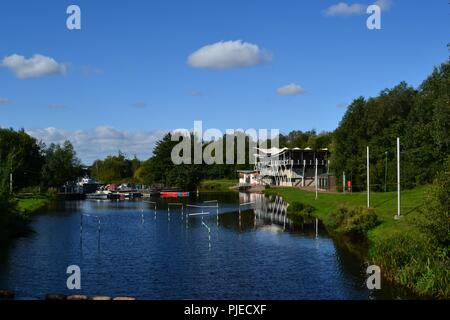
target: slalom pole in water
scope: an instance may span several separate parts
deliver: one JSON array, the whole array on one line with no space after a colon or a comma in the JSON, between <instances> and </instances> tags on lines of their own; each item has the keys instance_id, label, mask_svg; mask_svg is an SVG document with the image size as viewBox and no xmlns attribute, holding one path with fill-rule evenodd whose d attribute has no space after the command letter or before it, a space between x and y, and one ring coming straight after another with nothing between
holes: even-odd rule
<instances>
[{"instance_id":1,"label":"slalom pole in water","mask_svg":"<svg viewBox=\"0 0 450 320\"><path fill-rule=\"evenodd\" d=\"M83 215L81 212L80 217L80 247L82 251L82 247L83 231Z\"/></svg>"},{"instance_id":2,"label":"slalom pole in water","mask_svg":"<svg viewBox=\"0 0 450 320\"><path fill-rule=\"evenodd\" d=\"M100 248L100 240L101 224L100 217L97 217L98 221L98 248Z\"/></svg>"},{"instance_id":3,"label":"slalom pole in water","mask_svg":"<svg viewBox=\"0 0 450 320\"><path fill-rule=\"evenodd\" d=\"M316 238L318 238L318 221L317 217L315 221L316 229L315 227L316 231Z\"/></svg>"}]
</instances>

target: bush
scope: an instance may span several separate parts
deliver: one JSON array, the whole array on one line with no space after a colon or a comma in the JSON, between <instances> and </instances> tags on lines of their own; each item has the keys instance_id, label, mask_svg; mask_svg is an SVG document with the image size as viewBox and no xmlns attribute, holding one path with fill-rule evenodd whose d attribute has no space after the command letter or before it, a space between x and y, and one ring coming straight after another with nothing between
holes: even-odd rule
<instances>
[{"instance_id":1,"label":"bush","mask_svg":"<svg viewBox=\"0 0 450 320\"><path fill-rule=\"evenodd\" d=\"M448 255L448 249L440 249L434 245L434 241L424 234L417 232L403 232L397 231L375 241L370 252L371 260L382 267L383 272L386 277L414 290L420 294L442 298L448 298L450 295L450 263Z\"/></svg>"},{"instance_id":2,"label":"bush","mask_svg":"<svg viewBox=\"0 0 450 320\"><path fill-rule=\"evenodd\" d=\"M378 218L374 210L363 207L350 207L342 205L335 211L331 212L330 217L332 223L337 232L350 235L354 235L365 236L369 230L375 227L379 222Z\"/></svg>"},{"instance_id":3,"label":"bush","mask_svg":"<svg viewBox=\"0 0 450 320\"><path fill-rule=\"evenodd\" d=\"M417 226L423 232L432 238L435 242L441 246L446 247L450 246L450 158L446 163L445 168L442 172L438 173L432 187L429 191L425 207L419 211L414 221Z\"/></svg>"},{"instance_id":4,"label":"bush","mask_svg":"<svg viewBox=\"0 0 450 320\"><path fill-rule=\"evenodd\" d=\"M294 201L289 205L288 209L288 213L289 217L294 223L299 224L308 223L312 223L314 218L313 213L315 210L315 208L309 205L306 205L302 203Z\"/></svg>"},{"instance_id":5,"label":"bush","mask_svg":"<svg viewBox=\"0 0 450 320\"><path fill-rule=\"evenodd\" d=\"M289 207L288 210L289 211L292 213L311 213L315 210L314 207L310 206L311 205L306 205L302 203L294 201Z\"/></svg>"}]
</instances>

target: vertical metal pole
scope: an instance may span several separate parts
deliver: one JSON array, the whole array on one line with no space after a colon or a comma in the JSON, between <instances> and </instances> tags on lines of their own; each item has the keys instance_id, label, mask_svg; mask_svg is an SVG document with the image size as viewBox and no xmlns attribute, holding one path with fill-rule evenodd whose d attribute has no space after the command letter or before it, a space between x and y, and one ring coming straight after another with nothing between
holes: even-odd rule
<instances>
[{"instance_id":1,"label":"vertical metal pole","mask_svg":"<svg viewBox=\"0 0 450 320\"><path fill-rule=\"evenodd\" d=\"M216 210L217 216L217 226L219 226L219 205L217 201L217 206Z\"/></svg>"},{"instance_id":2,"label":"vertical metal pole","mask_svg":"<svg viewBox=\"0 0 450 320\"><path fill-rule=\"evenodd\" d=\"M10 189L10 194L14 193L13 192L13 175L12 170L11 168L10 177L10 181L9 185Z\"/></svg>"},{"instance_id":3,"label":"vertical metal pole","mask_svg":"<svg viewBox=\"0 0 450 320\"><path fill-rule=\"evenodd\" d=\"M97 217L98 221L98 246L100 249L100 240L101 224L100 219L101 218Z\"/></svg>"},{"instance_id":4,"label":"vertical metal pole","mask_svg":"<svg viewBox=\"0 0 450 320\"><path fill-rule=\"evenodd\" d=\"M318 160L316 157L315 170L315 188L316 194L315 198L317 201L318 197Z\"/></svg>"},{"instance_id":5,"label":"vertical metal pole","mask_svg":"<svg viewBox=\"0 0 450 320\"><path fill-rule=\"evenodd\" d=\"M385 179L384 192L387 192L387 172L388 156L388 151L386 151L385 154L386 158L385 156Z\"/></svg>"},{"instance_id":6,"label":"vertical metal pole","mask_svg":"<svg viewBox=\"0 0 450 320\"><path fill-rule=\"evenodd\" d=\"M239 204L239 228L241 228L241 207Z\"/></svg>"},{"instance_id":7,"label":"vertical metal pole","mask_svg":"<svg viewBox=\"0 0 450 320\"><path fill-rule=\"evenodd\" d=\"M345 172L343 172L343 182L342 180L343 184L343 193L345 194L346 189L345 180L346 180L345 177Z\"/></svg>"},{"instance_id":8,"label":"vertical metal pole","mask_svg":"<svg viewBox=\"0 0 450 320\"><path fill-rule=\"evenodd\" d=\"M80 244L82 241L83 225L83 215L81 212L80 217Z\"/></svg>"},{"instance_id":9,"label":"vertical metal pole","mask_svg":"<svg viewBox=\"0 0 450 320\"><path fill-rule=\"evenodd\" d=\"M303 160L303 173L302 186L305 187L305 172L306 164L306 160Z\"/></svg>"},{"instance_id":10,"label":"vertical metal pole","mask_svg":"<svg viewBox=\"0 0 450 320\"><path fill-rule=\"evenodd\" d=\"M316 218L315 220L316 238L318 238L318 219Z\"/></svg>"},{"instance_id":11,"label":"vertical metal pole","mask_svg":"<svg viewBox=\"0 0 450 320\"><path fill-rule=\"evenodd\" d=\"M367 146L367 207L370 208L370 168L369 151L369 146Z\"/></svg>"},{"instance_id":12,"label":"vertical metal pole","mask_svg":"<svg viewBox=\"0 0 450 320\"><path fill-rule=\"evenodd\" d=\"M400 210L401 201L400 194L400 139L398 136L397 141L397 194L398 192L397 198L398 202L397 207L397 215L399 218L401 213Z\"/></svg>"}]
</instances>

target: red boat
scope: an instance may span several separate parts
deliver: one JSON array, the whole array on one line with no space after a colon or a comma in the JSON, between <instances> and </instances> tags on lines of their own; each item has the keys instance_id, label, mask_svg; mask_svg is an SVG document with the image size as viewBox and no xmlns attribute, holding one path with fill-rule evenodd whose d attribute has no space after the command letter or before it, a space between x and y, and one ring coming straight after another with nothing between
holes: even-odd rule
<instances>
[{"instance_id":1,"label":"red boat","mask_svg":"<svg viewBox=\"0 0 450 320\"><path fill-rule=\"evenodd\" d=\"M188 197L190 196L190 192L185 192L167 191L164 191L160 192L160 194L161 197L170 198L177 198Z\"/></svg>"}]
</instances>

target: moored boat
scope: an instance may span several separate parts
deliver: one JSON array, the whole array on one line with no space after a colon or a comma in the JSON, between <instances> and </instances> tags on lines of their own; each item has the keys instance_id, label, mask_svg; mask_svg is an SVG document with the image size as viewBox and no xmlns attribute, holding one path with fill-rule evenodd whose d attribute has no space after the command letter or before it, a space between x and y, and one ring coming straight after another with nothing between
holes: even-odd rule
<instances>
[{"instance_id":1,"label":"moored boat","mask_svg":"<svg viewBox=\"0 0 450 320\"><path fill-rule=\"evenodd\" d=\"M186 192L168 191L161 191L160 194L161 197L171 198L175 198L188 197L190 196L190 192Z\"/></svg>"}]
</instances>

